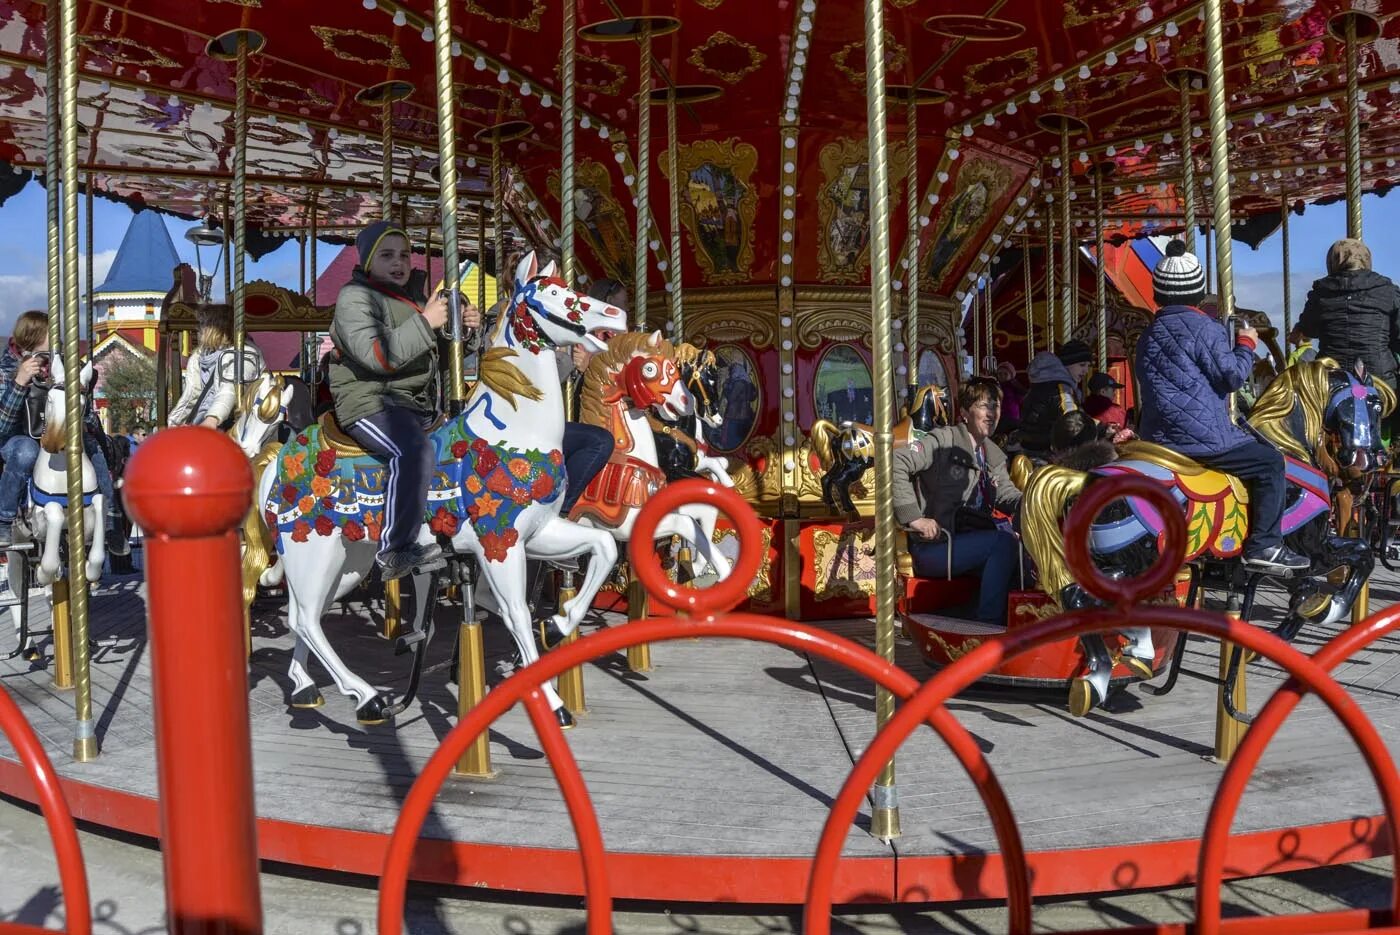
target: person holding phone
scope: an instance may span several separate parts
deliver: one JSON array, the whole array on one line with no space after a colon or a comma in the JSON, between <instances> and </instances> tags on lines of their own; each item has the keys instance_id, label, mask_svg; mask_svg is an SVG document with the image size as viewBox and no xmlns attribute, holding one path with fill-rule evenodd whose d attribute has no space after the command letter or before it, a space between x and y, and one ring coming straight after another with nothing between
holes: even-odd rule
<instances>
[{"instance_id":1,"label":"person holding phone","mask_svg":"<svg viewBox=\"0 0 1400 935\"><path fill-rule=\"evenodd\" d=\"M438 544L417 542L424 520L428 489L437 458L427 431L436 418L440 331L448 321L452 301L445 289L428 299L426 272L414 269L408 234L384 220L366 226L356 239L359 264L338 296L330 333L335 350L328 370L337 422L360 446L388 462L383 530L377 559L385 580L401 577L416 568L431 569L444 563ZM460 305L463 327L477 329L482 321L478 308L463 299Z\"/></svg>"},{"instance_id":2,"label":"person holding phone","mask_svg":"<svg viewBox=\"0 0 1400 935\"><path fill-rule=\"evenodd\" d=\"M39 438L43 431L45 398L52 384L47 313L40 311L27 311L19 316L7 347L0 359L0 457L5 462L0 477L0 551L13 546L13 526L40 453ZM117 533L114 520L117 510L108 463L96 438L84 431L84 449L93 467L96 483L105 500L108 550L115 555L127 554L126 538Z\"/></svg>"}]
</instances>

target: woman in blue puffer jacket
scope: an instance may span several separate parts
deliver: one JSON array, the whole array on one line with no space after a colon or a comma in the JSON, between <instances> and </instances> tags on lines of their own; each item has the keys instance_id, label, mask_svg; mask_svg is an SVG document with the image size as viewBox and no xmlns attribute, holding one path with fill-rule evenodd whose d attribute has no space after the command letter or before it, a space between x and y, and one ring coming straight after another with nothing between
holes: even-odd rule
<instances>
[{"instance_id":1,"label":"woman in blue puffer jacket","mask_svg":"<svg viewBox=\"0 0 1400 935\"><path fill-rule=\"evenodd\" d=\"M1311 562L1283 544L1281 529L1285 490L1283 457L1276 448L1239 427L1231 419L1227 396L1242 386L1252 373L1258 333L1242 323L1233 343L1223 325L1200 309L1207 288L1200 262L1175 240L1153 272L1154 298L1160 309L1137 347L1137 368L1142 390L1140 437L1183 454L1206 466L1238 477L1249 488L1251 533L1244 544L1244 562L1253 569L1271 573L1286 573L1307 568Z\"/></svg>"}]
</instances>

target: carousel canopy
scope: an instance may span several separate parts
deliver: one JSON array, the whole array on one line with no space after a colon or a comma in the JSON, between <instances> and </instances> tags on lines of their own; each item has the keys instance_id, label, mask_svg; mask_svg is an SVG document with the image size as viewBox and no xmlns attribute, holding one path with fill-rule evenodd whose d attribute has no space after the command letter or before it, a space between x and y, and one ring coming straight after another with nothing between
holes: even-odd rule
<instances>
[{"instance_id":1,"label":"carousel canopy","mask_svg":"<svg viewBox=\"0 0 1400 935\"><path fill-rule=\"evenodd\" d=\"M685 283L698 286L761 281L856 284L868 281L869 188L865 166L865 68L861 4L832 0L649 2L578 0L579 233L585 264L594 275L628 273L638 179L648 178L656 232L666 231L666 110L654 107L650 172L637 172L639 41L616 21L634 11L673 17L678 28L653 36L655 99L677 86ZM408 82L408 97L387 105L395 144L392 160L396 207L420 233L435 222L437 141L430 0L324 3L260 0L103 0L80 4L82 168L102 192L191 216L226 214L232 161L234 65L208 52L210 39L241 27L262 33L266 44L250 60L249 223L268 234L305 229L314 205L323 230L342 233L379 214L382 96L371 92L388 81ZM1069 116L1078 239L1091 236L1090 170L1110 164L1105 206L1109 237L1170 230L1182 223L1181 167L1187 147L1202 169L1208 153L1205 98L1188 79L1206 68L1201 3L1184 0L1005 0L976 7L930 0L890 0L886 7L888 81L906 88L891 99L892 186L901 194L911 170L920 199L921 281L946 296L966 287L966 274L1024 219L1033 230L1059 162L1059 124ZM1224 4L1233 209L1239 219L1278 213L1282 204L1337 197L1343 190L1346 54L1333 17L1353 6L1344 0L1245 0ZM545 244L557 236L562 3L543 0L459 0L452 6L464 242L476 237L475 215L489 195L490 145L477 136L500 124L512 229ZM0 2L0 156L21 171L43 166L46 103L44 3ZM1358 47L1365 188L1393 185L1400 153L1400 1L1371 0ZM1209 202L1208 171L1197 172L1196 202L1202 217ZM1184 140L1179 86L1184 75L1193 129ZM670 275L658 233L653 287ZM894 211L894 245L905 237L906 211ZM916 111L917 139L911 152L903 120Z\"/></svg>"}]
</instances>

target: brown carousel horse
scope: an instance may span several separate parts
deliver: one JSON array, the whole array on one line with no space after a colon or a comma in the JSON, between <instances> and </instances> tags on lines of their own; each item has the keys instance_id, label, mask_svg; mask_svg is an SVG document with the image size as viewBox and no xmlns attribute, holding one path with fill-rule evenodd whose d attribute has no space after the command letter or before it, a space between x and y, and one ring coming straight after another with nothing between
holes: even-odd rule
<instances>
[{"instance_id":1,"label":"brown carousel horse","mask_svg":"<svg viewBox=\"0 0 1400 935\"><path fill-rule=\"evenodd\" d=\"M1290 594L1289 612L1273 632L1290 641L1306 622L1334 623L1347 613L1375 564L1367 542L1330 531L1332 491L1385 465L1379 430L1382 418L1394 409L1396 401L1391 389L1360 371L1346 371L1334 360L1323 358L1289 367L1259 397L1248 420L1251 427L1285 454L1286 495L1282 529L1288 546L1312 559L1312 567L1283 581ZM1188 518L1187 564L1198 574L1207 563L1223 564L1232 585L1248 527L1247 494L1241 482L1157 445L1133 441L1118 448L1118 459L1087 473L1051 464L1034 471L1025 490L1021 515L1023 539L1039 570L1042 589L1066 609L1086 606L1094 602L1072 578L1067 567L1061 528L1072 502L1094 479L1127 473L1148 476L1168 488ZM1133 576L1144 572L1155 560L1164 523L1149 504L1130 498L1107 508L1091 528L1091 550L1097 563L1111 575ZM1080 716L1106 698L1114 662L1102 635L1081 637L1088 672L1071 683L1070 709ZM1122 659L1151 659L1151 634L1144 628L1124 629ZM1246 578L1242 618L1248 619L1260 574ZM1235 655L1227 680L1226 708L1234 708L1228 690L1241 659ZM1172 682L1185 643L1181 641L1174 658Z\"/></svg>"},{"instance_id":2,"label":"brown carousel horse","mask_svg":"<svg viewBox=\"0 0 1400 935\"><path fill-rule=\"evenodd\" d=\"M863 473L874 465L875 455L874 439L876 428L865 423L843 422L840 427L825 418L813 423L810 433L814 450L823 469L822 484L823 499L832 510L839 510L851 522L860 518L851 496L851 487L858 485ZM892 428L895 449L906 447L918 434L949 423L946 401L946 390L940 385L928 385L915 390L901 420Z\"/></svg>"}]
</instances>

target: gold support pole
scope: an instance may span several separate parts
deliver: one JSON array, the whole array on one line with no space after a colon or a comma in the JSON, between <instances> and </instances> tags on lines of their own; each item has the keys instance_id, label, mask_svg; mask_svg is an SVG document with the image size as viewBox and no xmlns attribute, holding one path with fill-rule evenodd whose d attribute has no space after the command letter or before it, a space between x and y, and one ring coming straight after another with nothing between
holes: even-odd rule
<instances>
[{"instance_id":1,"label":"gold support pole","mask_svg":"<svg viewBox=\"0 0 1400 935\"><path fill-rule=\"evenodd\" d=\"M497 270L498 298L503 283L510 284L515 270L507 269L505 226L505 197L504 174L501 162L501 148L499 132L491 136L491 157L492 217L495 261Z\"/></svg>"},{"instance_id":2,"label":"gold support pole","mask_svg":"<svg viewBox=\"0 0 1400 935\"><path fill-rule=\"evenodd\" d=\"M60 175L61 103L63 79L60 73L61 29L61 11L59 2L52 0L46 4L46 125L45 175L47 222L47 299L49 348L56 352L61 347L62 325L62 226L60 212Z\"/></svg>"},{"instance_id":3,"label":"gold support pole","mask_svg":"<svg viewBox=\"0 0 1400 935\"><path fill-rule=\"evenodd\" d=\"M434 32L436 95L436 109L439 151L439 205L443 247L444 281L452 284L459 276L457 209L456 127L452 59L453 37L450 0L434 0ZM448 400L453 404L461 404L465 399L463 330L460 315L453 315L448 324L449 346L449 379ZM498 174L498 154L493 143L493 184ZM498 253L496 261L498 279L503 261ZM479 272L483 283L485 273L483 268Z\"/></svg>"},{"instance_id":4,"label":"gold support pole","mask_svg":"<svg viewBox=\"0 0 1400 935\"><path fill-rule=\"evenodd\" d=\"M477 216L477 240L478 256L484 258L486 246L486 213L483 205L478 205ZM486 279L483 268L478 278L478 306L484 313L486 304ZM502 291L508 288L508 278L501 275L501 271L498 269L496 278L497 296L499 301Z\"/></svg>"},{"instance_id":5,"label":"gold support pole","mask_svg":"<svg viewBox=\"0 0 1400 935\"><path fill-rule=\"evenodd\" d=\"M54 664L52 682L54 688L62 690L72 689L74 685L74 670L71 608L67 578L61 578L54 581L51 587L52 611L51 618L54 637Z\"/></svg>"},{"instance_id":6,"label":"gold support pole","mask_svg":"<svg viewBox=\"0 0 1400 935\"><path fill-rule=\"evenodd\" d=\"M561 269L563 280L572 285L576 280L575 188L576 86L575 74L577 33L576 20L576 0L562 0L563 31L560 67L561 77L561 122L562 126L560 184Z\"/></svg>"},{"instance_id":7,"label":"gold support pole","mask_svg":"<svg viewBox=\"0 0 1400 935\"><path fill-rule=\"evenodd\" d=\"M903 278L906 284L906 326L904 336L906 351L907 384L915 387L918 383L919 353L920 284L919 267L920 227L918 222L920 190L918 182L917 87L911 86L906 107L906 148L907 152L906 199L906 266Z\"/></svg>"},{"instance_id":8,"label":"gold support pole","mask_svg":"<svg viewBox=\"0 0 1400 935\"><path fill-rule=\"evenodd\" d=\"M1069 122L1062 118L1060 124L1060 157L1061 161L1060 194L1060 224L1062 235L1060 332L1059 345L1069 341L1072 335L1077 297L1074 293L1075 253L1075 237L1071 213L1071 199L1072 165L1069 146Z\"/></svg>"},{"instance_id":9,"label":"gold support pole","mask_svg":"<svg viewBox=\"0 0 1400 935\"><path fill-rule=\"evenodd\" d=\"M865 0L865 32L867 115L871 204L871 280L875 447L875 550L877 567L894 569L895 526L892 496L893 420L889 203L883 0ZM895 763L893 759L883 767L873 789L872 835L884 841L901 835L895 780ZM879 574L876 579L876 652L884 659L893 663L895 627L895 576ZM894 714L894 697L881 686L876 697L877 729L882 728Z\"/></svg>"},{"instance_id":10,"label":"gold support pole","mask_svg":"<svg viewBox=\"0 0 1400 935\"><path fill-rule=\"evenodd\" d=\"M982 341L983 328L980 314L981 292L981 281L979 277L973 284L972 300L969 307L968 322L971 332L972 368L971 370L973 377L981 373L983 352Z\"/></svg>"},{"instance_id":11,"label":"gold support pole","mask_svg":"<svg viewBox=\"0 0 1400 935\"><path fill-rule=\"evenodd\" d=\"M649 183L650 179L650 110L652 57L650 24L643 28L640 44L638 111L636 226L634 262L635 294L633 312L634 328L644 331L647 322L648 260L650 225Z\"/></svg>"},{"instance_id":12,"label":"gold support pole","mask_svg":"<svg viewBox=\"0 0 1400 935\"><path fill-rule=\"evenodd\" d=\"M1283 332L1285 344L1292 333L1291 292L1291 250L1289 224L1289 207L1287 195L1280 195L1281 211L1283 312L1284 328Z\"/></svg>"},{"instance_id":13,"label":"gold support pole","mask_svg":"<svg viewBox=\"0 0 1400 935\"><path fill-rule=\"evenodd\" d=\"M231 239L232 223L230 210L230 192L226 191L222 215L223 255L225 259L223 266L224 292L224 302L230 304L233 300L232 269L233 269Z\"/></svg>"},{"instance_id":14,"label":"gold support pole","mask_svg":"<svg viewBox=\"0 0 1400 935\"><path fill-rule=\"evenodd\" d=\"M96 342L94 332L94 321L95 317L93 297L94 293L94 263L93 174L89 172L86 179L85 194L86 255L85 262L86 294L85 298L86 312L86 333L90 357L95 351Z\"/></svg>"},{"instance_id":15,"label":"gold support pole","mask_svg":"<svg viewBox=\"0 0 1400 935\"><path fill-rule=\"evenodd\" d=\"M675 89L673 84L668 90L667 101L668 166L669 184L668 188L670 237L671 313L673 328L672 339L678 343L684 340L684 320L681 254L680 205L680 187Z\"/></svg>"},{"instance_id":16,"label":"gold support pole","mask_svg":"<svg viewBox=\"0 0 1400 935\"><path fill-rule=\"evenodd\" d=\"M393 136L392 95L387 93L381 109L381 145L382 155L381 174L381 217L386 220L390 217L393 195Z\"/></svg>"},{"instance_id":17,"label":"gold support pole","mask_svg":"<svg viewBox=\"0 0 1400 935\"><path fill-rule=\"evenodd\" d=\"M245 277L247 192L246 188L248 115L247 108L247 35L241 31L238 35L235 82L233 189L233 289L234 344L236 351L236 378L239 384L243 383L246 312Z\"/></svg>"},{"instance_id":18,"label":"gold support pole","mask_svg":"<svg viewBox=\"0 0 1400 935\"><path fill-rule=\"evenodd\" d=\"M1191 114L1190 87L1191 79L1189 73L1180 73L1180 102L1182 169L1181 179L1185 229L1184 242L1188 252L1194 254L1196 250L1196 209L1195 194L1196 186L1193 143L1193 130Z\"/></svg>"},{"instance_id":19,"label":"gold support pole","mask_svg":"<svg viewBox=\"0 0 1400 935\"><path fill-rule=\"evenodd\" d=\"M319 203L318 202L319 193L313 190L309 209L308 264L308 285L307 294L313 306L317 304L318 259L317 254ZM320 335L318 331L304 338L307 348L309 381L314 389L318 384L319 378Z\"/></svg>"},{"instance_id":20,"label":"gold support pole","mask_svg":"<svg viewBox=\"0 0 1400 935\"><path fill-rule=\"evenodd\" d=\"M991 269L995 262L995 256L988 268L985 294L984 299L985 314L984 319L984 356L990 360L996 361L995 334L995 326L993 304L993 294L994 276ZM993 366L987 375L995 377L995 366Z\"/></svg>"},{"instance_id":21,"label":"gold support pole","mask_svg":"<svg viewBox=\"0 0 1400 935\"><path fill-rule=\"evenodd\" d=\"M1227 124L1223 27L1221 0L1205 0L1205 29L1211 148L1212 191L1219 304L1219 319L1228 326L1234 311L1232 271L1231 194Z\"/></svg>"},{"instance_id":22,"label":"gold support pole","mask_svg":"<svg viewBox=\"0 0 1400 935\"><path fill-rule=\"evenodd\" d=\"M628 582L628 620L644 620L648 616L649 604L647 592L640 582L633 575ZM649 644L643 643L629 647L626 654L629 670L635 672L646 672L652 669L651 653Z\"/></svg>"},{"instance_id":23,"label":"gold support pole","mask_svg":"<svg viewBox=\"0 0 1400 935\"><path fill-rule=\"evenodd\" d=\"M462 622L459 628L458 714L460 723L483 698L486 692L484 652L481 624L475 620ZM454 775L471 778L492 779L498 774L491 767L489 732L483 732L467 749L454 767ZM449 0L436 0L439 11Z\"/></svg>"},{"instance_id":24,"label":"gold support pole","mask_svg":"<svg viewBox=\"0 0 1400 935\"><path fill-rule=\"evenodd\" d=\"M1217 694L1217 710L1215 740L1213 759L1218 763L1228 763L1233 756L1248 726L1232 717L1225 711L1224 700L1229 658L1236 645L1222 641L1220 645L1219 670L1219 686ZM1243 662L1238 666L1233 686L1233 703L1237 711L1247 711L1247 667Z\"/></svg>"},{"instance_id":25,"label":"gold support pole","mask_svg":"<svg viewBox=\"0 0 1400 935\"><path fill-rule=\"evenodd\" d=\"M1035 355L1034 308L1032 294L1033 283L1032 279L1029 237L1022 245L1023 252L1022 257L1024 305L1024 312L1026 332L1027 364Z\"/></svg>"},{"instance_id":26,"label":"gold support pole","mask_svg":"<svg viewBox=\"0 0 1400 935\"><path fill-rule=\"evenodd\" d=\"M83 388L78 376L82 364L79 351L80 307L78 252L78 166L77 145L79 130L77 115L78 65L77 0L61 0L61 166L63 205L63 311L64 325L63 358L68 368L65 380L68 554L73 637L75 727L73 757L80 762L96 759L98 749L92 713L89 647L89 601L83 494ZM104 517L97 515L95 521L101 523Z\"/></svg>"},{"instance_id":27,"label":"gold support pole","mask_svg":"<svg viewBox=\"0 0 1400 935\"><path fill-rule=\"evenodd\" d=\"M1105 169L1101 166L1094 174L1096 265L1096 320L1097 336L1096 347L1097 367L1100 372L1107 372L1107 330L1108 320L1106 304L1106 267L1104 229L1103 189Z\"/></svg>"},{"instance_id":28,"label":"gold support pole","mask_svg":"<svg viewBox=\"0 0 1400 935\"><path fill-rule=\"evenodd\" d=\"M1209 214L1203 222L1203 236L1204 240L1202 252L1200 258L1204 265L1204 271L1208 292L1218 293L1218 283L1213 277L1213 262L1211 254L1211 235L1213 226Z\"/></svg>"},{"instance_id":29,"label":"gold support pole","mask_svg":"<svg viewBox=\"0 0 1400 935\"><path fill-rule=\"evenodd\" d=\"M1047 204L1046 219L1047 236L1044 283L1045 311L1046 325L1045 330L1046 350L1054 351L1060 342L1058 329L1056 268L1057 262L1055 236L1055 220L1053 208Z\"/></svg>"},{"instance_id":30,"label":"gold support pole","mask_svg":"<svg viewBox=\"0 0 1400 935\"><path fill-rule=\"evenodd\" d=\"M382 637L387 640L395 640L400 635L402 620L402 605L400 579L393 579L384 583L384 620Z\"/></svg>"},{"instance_id":31,"label":"gold support pole","mask_svg":"<svg viewBox=\"0 0 1400 935\"><path fill-rule=\"evenodd\" d=\"M1356 14L1345 14L1346 87L1346 122L1345 126L1346 172L1347 238L1362 240L1362 191L1360 137L1360 105L1358 79L1357 21Z\"/></svg>"}]
</instances>

